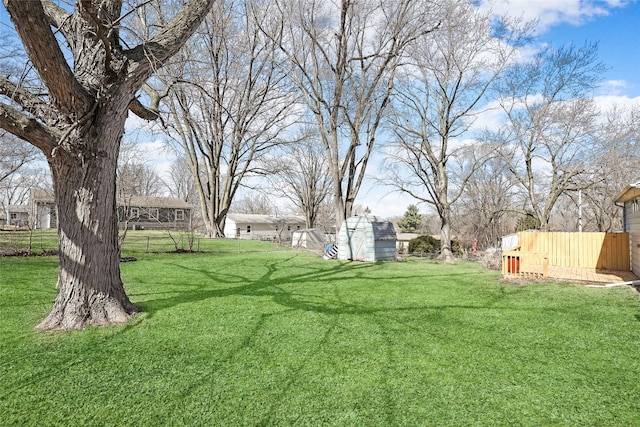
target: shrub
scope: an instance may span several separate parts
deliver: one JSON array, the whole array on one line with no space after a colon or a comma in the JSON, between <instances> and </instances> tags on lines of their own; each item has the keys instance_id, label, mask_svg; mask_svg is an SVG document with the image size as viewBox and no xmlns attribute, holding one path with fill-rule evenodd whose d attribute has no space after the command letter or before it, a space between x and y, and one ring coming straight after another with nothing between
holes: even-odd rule
<instances>
[{"instance_id":1,"label":"shrub","mask_svg":"<svg viewBox=\"0 0 640 427\"><path fill-rule=\"evenodd\" d=\"M440 241L429 235L420 236L409 241L408 249L409 253L416 253L420 252L425 253L438 253L440 250Z\"/></svg>"},{"instance_id":2,"label":"shrub","mask_svg":"<svg viewBox=\"0 0 640 427\"><path fill-rule=\"evenodd\" d=\"M409 253L428 253L433 254L440 253L441 247L440 241L432 236L428 235L423 235L425 236L420 236L409 241L408 250ZM452 253L455 255L462 255L463 253L462 248L460 244L457 240L452 240L451 243Z\"/></svg>"}]
</instances>

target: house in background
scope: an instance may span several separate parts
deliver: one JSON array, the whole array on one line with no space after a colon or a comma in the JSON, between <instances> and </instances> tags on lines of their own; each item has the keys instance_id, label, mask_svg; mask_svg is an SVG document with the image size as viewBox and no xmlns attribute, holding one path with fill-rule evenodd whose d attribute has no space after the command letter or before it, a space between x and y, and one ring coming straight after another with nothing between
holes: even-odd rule
<instances>
[{"instance_id":1,"label":"house in background","mask_svg":"<svg viewBox=\"0 0 640 427\"><path fill-rule=\"evenodd\" d=\"M132 229L162 229L166 228L189 229L191 225L193 207L182 199L166 197L136 196L119 197L117 209L118 221L121 228L126 227ZM32 189L30 193L29 214L33 220L32 225L39 229L56 228L58 223L57 218L57 210L52 190Z\"/></svg>"},{"instance_id":2,"label":"house in background","mask_svg":"<svg viewBox=\"0 0 640 427\"><path fill-rule=\"evenodd\" d=\"M133 230L140 229L164 229L169 228L185 230L190 229L192 225L192 205L179 198L143 196L127 196L119 198L117 210L119 226L122 228L126 227Z\"/></svg>"},{"instance_id":3,"label":"house in background","mask_svg":"<svg viewBox=\"0 0 640 427\"><path fill-rule=\"evenodd\" d=\"M247 239L270 240L291 240L293 231L305 228L306 222L304 217L293 215L278 215L238 214L228 214L225 221L224 234L227 238Z\"/></svg>"},{"instance_id":4,"label":"house in background","mask_svg":"<svg viewBox=\"0 0 640 427\"><path fill-rule=\"evenodd\" d=\"M26 205L9 205L4 209L0 209L0 225L3 226L20 227L24 227L29 225L29 207Z\"/></svg>"},{"instance_id":5,"label":"house in background","mask_svg":"<svg viewBox=\"0 0 640 427\"><path fill-rule=\"evenodd\" d=\"M401 252L408 252L409 242L414 239L422 235L418 233L404 233L396 231L396 249Z\"/></svg>"},{"instance_id":6,"label":"house in background","mask_svg":"<svg viewBox=\"0 0 640 427\"><path fill-rule=\"evenodd\" d=\"M631 265L631 270L635 275L640 277L640 182L628 185L620 192L614 200L615 204L623 208L623 231L629 233L629 238Z\"/></svg>"},{"instance_id":7,"label":"house in background","mask_svg":"<svg viewBox=\"0 0 640 427\"><path fill-rule=\"evenodd\" d=\"M36 229L42 229L57 228L57 208L55 202L53 190L48 190L33 188L30 190L29 201L29 208L30 224Z\"/></svg>"}]
</instances>

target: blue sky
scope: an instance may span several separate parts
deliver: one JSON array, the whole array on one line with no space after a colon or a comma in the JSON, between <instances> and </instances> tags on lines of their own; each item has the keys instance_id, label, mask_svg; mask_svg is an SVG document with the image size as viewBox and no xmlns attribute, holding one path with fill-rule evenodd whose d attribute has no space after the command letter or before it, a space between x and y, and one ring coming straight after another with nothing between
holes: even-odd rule
<instances>
[{"instance_id":1,"label":"blue sky","mask_svg":"<svg viewBox=\"0 0 640 427\"><path fill-rule=\"evenodd\" d=\"M615 95L633 98L640 96L640 22L640 1L634 0L482 0L486 7L491 2L493 10L499 14L507 13L516 16L521 16L525 19L539 19L537 35L541 43L550 43L556 47L571 43L581 46L586 42L599 42L599 54L602 61L609 69L603 77L603 84L598 95Z\"/></svg>"},{"instance_id":2,"label":"blue sky","mask_svg":"<svg viewBox=\"0 0 640 427\"><path fill-rule=\"evenodd\" d=\"M572 42L580 46L587 41L599 41L599 52L602 60L610 69L603 78L604 82L598 94L624 96L631 98L640 97L640 21L640 0L481 0L483 7L491 7L496 14L509 14L515 16L521 16L525 19L539 19L539 25L537 31L540 42L552 43L556 47ZM4 6L0 3L0 32L7 32L9 21Z\"/></svg>"}]
</instances>

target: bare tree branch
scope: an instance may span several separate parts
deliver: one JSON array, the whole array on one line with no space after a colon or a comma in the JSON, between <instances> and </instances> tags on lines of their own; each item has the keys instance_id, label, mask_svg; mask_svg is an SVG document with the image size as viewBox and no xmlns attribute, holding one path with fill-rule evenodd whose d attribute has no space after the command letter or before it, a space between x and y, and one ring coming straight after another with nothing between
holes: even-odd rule
<instances>
[{"instance_id":1,"label":"bare tree branch","mask_svg":"<svg viewBox=\"0 0 640 427\"><path fill-rule=\"evenodd\" d=\"M126 56L135 63L135 67L132 67L129 78L137 81L141 83L146 81L147 77L170 57L177 53L194 31L200 24L202 16L211 8L215 0L192 0L185 4L183 8L173 20L151 39L125 52Z\"/></svg>"},{"instance_id":2,"label":"bare tree branch","mask_svg":"<svg viewBox=\"0 0 640 427\"><path fill-rule=\"evenodd\" d=\"M23 43L26 52L48 89L53 103L63 114L72 116L76 114L81 115L87 108L90 102L87 94L77 81L63 54L51 29L49 20L40 1L4 0L6 8Z\"/></svg>"},{"instance_id":3,"label":"bare tree branch","mask_svg":"<svg viewBox=\"0 0 640 427\"><path fill-rule=\"evenodd\" d=\"M21 138L28 141L43 151L47 155L51 154L62 134L58 131L52 128L47 127L43 125L35 119L27 116L19 111L0 103L0 127Z\"/></svg>"}]
</instances>

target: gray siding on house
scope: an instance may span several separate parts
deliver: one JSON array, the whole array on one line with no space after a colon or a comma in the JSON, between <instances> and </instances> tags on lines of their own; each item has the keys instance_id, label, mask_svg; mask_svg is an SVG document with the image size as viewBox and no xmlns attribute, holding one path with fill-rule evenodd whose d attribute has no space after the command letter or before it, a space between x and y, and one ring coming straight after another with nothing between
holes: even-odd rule
<instances>
[{"instance_id":1,"label":"gray siding on house","mask_svg":"<svg viewBox=\"0 0 640 427\"><path fill-rule=\"evenodd\" d=\"M640 203L635 199L624 202L625 218L624 230L629 233L631 260L631 269L633 273L640 277Z\"/></svg>"}]
</instances>

